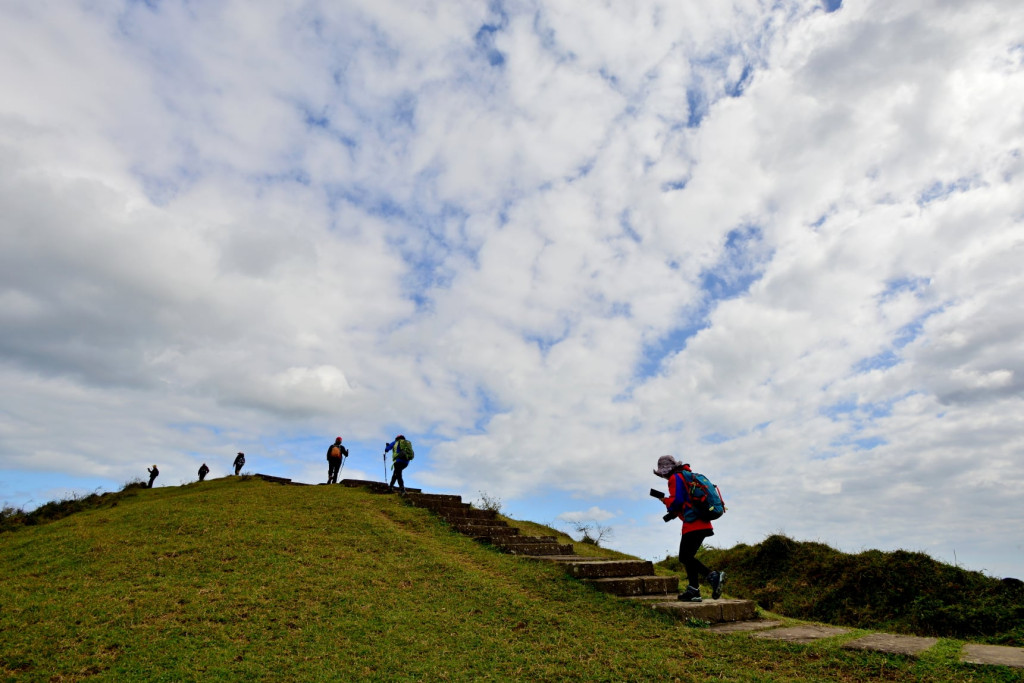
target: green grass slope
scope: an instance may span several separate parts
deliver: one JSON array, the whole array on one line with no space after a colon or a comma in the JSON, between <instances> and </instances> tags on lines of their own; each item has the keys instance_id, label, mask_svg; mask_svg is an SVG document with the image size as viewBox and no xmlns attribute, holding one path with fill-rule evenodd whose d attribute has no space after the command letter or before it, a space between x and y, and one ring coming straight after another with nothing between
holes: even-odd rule
<instances>
[{"instance_id":1,"label":"green grass slope","mask_svg":"<svg viewBox=\"0 0 1024 683\"><path fill-rule=\"evenodd\" d=\"M546 564L505 555L453 533L427 511L406 506L399 498L339 487L291 487L240 477L136 492L113 505L82 511L57 521L0 533L0 676L6 680L327 681L352 680L682 680L686 681L865 680L1021 680L1019 672L957 664L955 642L945 643L920 661L840 650L835 639L808 646L789 646L691 628L649 610L599 593Z\"/></svg>"},{"instance_id":2,"label":"green grass slope","mask_svg":"<svg viewBox=\"0 0 1024 683\"><path fill-rule=\"evenodd\" d=\"M1013 579L1004 581L936 561L924 553L903 551L885 552L874 550L849 555L821 543L797 541L775 534L757 545L741 545L728 549L706 549L701 556L707 565L728 571L728 587L735 595L757 601L760 606L791 617L901 633L969 639L974 641L1024 647L1024 586ZM678 569L678 560L670 558L660 564L667 568Z\"/></svg>"}]
</instances>

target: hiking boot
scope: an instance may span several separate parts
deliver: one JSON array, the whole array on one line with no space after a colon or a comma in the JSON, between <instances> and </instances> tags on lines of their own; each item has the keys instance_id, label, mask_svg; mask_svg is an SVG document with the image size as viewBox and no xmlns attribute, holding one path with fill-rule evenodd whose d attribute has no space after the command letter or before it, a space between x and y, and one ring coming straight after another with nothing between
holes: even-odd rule
<instances>
[{"instance_id":1,"label":"hiking boot","mask_svg":"<svg viewBox=\"0 0 1024 683\"><path fill-rule=\"evenodd\" d=\"M678 596L678 601L689 602L702 602L702 599L699 588L692 586L688 586L686 590Z\"/></svg>"},{"instance_id":2,"label":"hiking boot","mask_svg":"<svg viewBox=\"0 0 1024 683\"><path fill-rule=\"evenodd\" d=\"M720 599L722 592L722 587L724 584L726 575L724 571L714 571L707 576L712 589L712 599Z\"/></svg>"}]
</instances>

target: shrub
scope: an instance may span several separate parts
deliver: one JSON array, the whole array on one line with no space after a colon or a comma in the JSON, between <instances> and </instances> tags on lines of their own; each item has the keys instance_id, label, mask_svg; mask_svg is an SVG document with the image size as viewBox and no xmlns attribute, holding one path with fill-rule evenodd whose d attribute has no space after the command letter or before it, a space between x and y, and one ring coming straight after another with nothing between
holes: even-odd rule
<instances>
[{"instance_id":1,"label":"shrub","mask_svg":"<svg viewBox=\"0 0 1024 683\"><path fill-rule=\"evenodd\" d=\"M499 498L490 496L490 495L483 491L479 491L479 501L475 504L480 509L489 510L495 513L500 513L502 506L502 502Z\"/></svg>"},{"instance_id":2,"label":"shrub","mask_svg":"<svg viewBox=\"0 0 1024 683\"><path fill-rule=\"evenodd\" d=\"M871 550L856 554L846 554L820 543L796 541L781 535L772 535L756 546L739 545L731 549L702 549L700 557L706 565L729 571L729 593L757 601L761 607L789 616L851 626L944 637L984 639L1006 645L1024 645L1024 587L1017 579L1001 580L936 561L924 553L901 550L890 552ZM680 571L678 559L669 558L658 564L673 571Z\"/></svg>"},{"instance_id":3,"label":"shrub","mask_svg":"<svg viewBox=\"0 0 1024 683\"><path fill-rule=\"evenodd\" d=\"M573 524L575 530L583 536L579 542L600 547L601 542L611 539L613 529L609 527L598 524L595 522L578 522Z\"/></svg>"}]
</instances>

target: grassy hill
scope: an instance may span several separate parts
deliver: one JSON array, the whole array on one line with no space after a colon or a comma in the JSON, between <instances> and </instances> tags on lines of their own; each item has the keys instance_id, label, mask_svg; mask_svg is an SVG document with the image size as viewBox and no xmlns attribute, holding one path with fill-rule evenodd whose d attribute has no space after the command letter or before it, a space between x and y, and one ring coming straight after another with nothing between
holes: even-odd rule
<instances>
[{"instance_id":1,"label":"grassy hill","mask_svg":"<svg viewBox=\"0 0 1024 683\"><path fill-rule=\"evenodd\" d=\"M51 522L0 533L0 673L8 680L357 680L720 680L939 681L1022 680L1019 672L962 665L956 662L957 641L945 641L919 661L838 649L835 638L803 647L707 632L600 593L545 564L502 554L451 532L427 511L407 506L398 498L338 486L290 487L242 477L150 490L133 489L95 501L97 506Z\"/></svg>"},{"instance_id":2,"label":"grassy hill","mask_svg":"<svg viewBox=\"0 0 1024 683\"><path fill-rule=\"evenodd\" d=\"M849 555L821 543L797 541L775 534L756 545L738 545L727 550L707 548L701 556L706 565L727 570L730 590L738 597L756 600L760 606L791 617L898 633L959 638L1004 645L1024 647L1024 584L1014 579L1001 580L936 561L924 553L903 551L885 552L874 550ZM678 570L678 560L669 557L659 565L669 569Z\"/></svg>"}]
</instances>

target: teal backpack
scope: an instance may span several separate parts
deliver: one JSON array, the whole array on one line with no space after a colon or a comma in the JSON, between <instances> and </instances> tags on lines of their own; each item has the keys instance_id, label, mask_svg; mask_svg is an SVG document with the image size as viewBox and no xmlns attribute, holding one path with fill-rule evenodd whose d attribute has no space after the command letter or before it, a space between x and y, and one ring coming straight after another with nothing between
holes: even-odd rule
<instances>
[{"instance_id":1,"label":"teal backpack","mask_svg":"<svg viewBox=\"0 0 1024 683\"><path fill-rule=\"evenodd\" d=\"M719 489L702 474L685 471L680 473L686 483L687 493L691 506L684 511L684 521L693 522L698 520L711 521L718 519L725 513L726 509Z\"/></svg>"}]
</instances>

